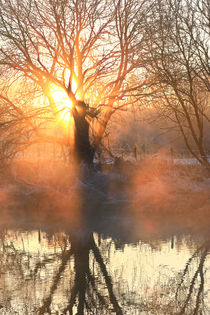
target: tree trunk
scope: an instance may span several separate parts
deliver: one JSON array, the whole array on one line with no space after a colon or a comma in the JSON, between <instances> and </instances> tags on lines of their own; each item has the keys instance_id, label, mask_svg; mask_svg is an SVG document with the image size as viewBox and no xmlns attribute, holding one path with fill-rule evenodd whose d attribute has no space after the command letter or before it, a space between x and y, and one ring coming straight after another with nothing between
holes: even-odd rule
<instances>
[{"instance_id":1,"label":"tree trunk","mask_svg":"<svg viewBox=\"0 0 210 315\"><path fill-rule=\"evenodd\" d=\"M75 147L74 147L76 159L78 163L84 162L89 165L93 165L93 160L95 152L95 150L91 144L90 142L89 135L89 124L86 119L87 110L87 106L84 102L78 101L77 100L76 106L72 109L72 113L74 118L75 126Z\"/></svg>"}]
</instances>

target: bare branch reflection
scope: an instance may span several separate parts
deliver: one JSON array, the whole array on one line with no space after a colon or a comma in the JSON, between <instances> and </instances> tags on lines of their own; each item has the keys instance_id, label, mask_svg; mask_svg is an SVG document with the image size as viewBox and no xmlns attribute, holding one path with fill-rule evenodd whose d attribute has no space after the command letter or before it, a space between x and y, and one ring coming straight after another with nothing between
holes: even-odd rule
<instances>
[{"instance_id":1,"label":"bare branch reflection","mask_svg":"<svg viewBox=\"0 0 210 315\"><path fill-rule=\"evenodd\" d=\"M204 278L205 270L205 262L209 253L210 249L210 241L203 244L190 258L186 264L186 266L182 274L180 283L178 285L176 293L176 299L178 303L181 307L180 314L184 314L188 313L190 308L190 314L196 315L202 313L202 300L204 295L204 291L205 277ZM197 265L193 273L188 270L192 267L194 260ZM187 284L186 286L185 281Z\"/></svg>"},{"instance_id":2,"label":"bare branch reflection","mask_svg":"<svg viewBox=\"0 0 210 315\"><path fill-rule=\"evenodd\" d=\"M54 277L53 283L52 283L49 296L45 299L43 304L39 310L38 314L43 314L46 312L50 313L50 305L54 294L66 265L71 256L75 257L74 258L74 262L75 276L74 285L71 289L71 292L68 304L63 311L64 314L73 314L73 309L76 303L77 305L77 314L84 314L85 309L91 309L96 307L97 303L92 297L92 300L90 296L91 288L95 293L96 297L99 301L100 308L109 308L109 304L111 303L113 307L113 311L117 314L123 314L116 297L113 288L112 280L108 274L107 270L99 249L95 242L92 233L84 238L76 238L74 237L70 238L71 244L71 249L62 255L62 261L57 273ZM90 251L92 251L95 259L98 264L105 281L106 286L109 295L110 303L100 294L100 288L97 287L97 283L96 279L92 273L89 264L89 259Z\"/></svg>"},{"instance_id":3,"label":"bare branch reflection","mask_svg":"<svg viewBox=\"0 0 210 315\"><path fill-rule=\"evenodd\" d=\"M1 260L0 267L2 278L0 282L0 287L4 294L0 299L0 304L6 314L11 314L21 310L21 314L54 314L57 310L59 314L120 314L136 314L135 312L145 312L165 314L203 314L208 313L208 304L205 299L207 282L208 256L210 249L210 241L194 244L194 250L186 261L183 270L170 277L173 271L168 270L168 281L164 283L164 279L148 294L142 277L135 292L129 290L129 285L123 282L123 273L119 274L111 271L112 267L109 257L113 255L113 245L116 250L119 240L111 240L90 232L82 234L69 233L62 236L63 244L59 251L52 252L45 250L43 255L27 251L27 240L32 232L28 232L20 237L19 232L1 231ZM40 242L46 241L49 247L51 241L51 250L54 245L52 239L56 242L56 235L45 237L45 233L41 233ZM135 245L143 258L142 243L136 243ZM135 265L134 276L141 266ZM36 295L32 294L35 287ZM164 271L159 278L164 277ZM168 242L170 248L170 238ZM146 272L146 269L140 271Z\"/></svg>"}]
</instances>

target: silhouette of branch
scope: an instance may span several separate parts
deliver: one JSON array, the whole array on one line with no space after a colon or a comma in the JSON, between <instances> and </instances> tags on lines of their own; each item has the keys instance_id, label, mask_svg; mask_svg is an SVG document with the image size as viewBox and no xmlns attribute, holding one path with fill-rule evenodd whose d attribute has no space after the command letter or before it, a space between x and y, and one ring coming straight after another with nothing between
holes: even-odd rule
<instances>
[{"instance_id":1,"label":"silhouette of branch","mask_svg":"<svg viewBox=\"0 0 210 315\"><path fill-rule=\"evenodd\" d=\"M198 311L200 303L201 297L204 287L204 278L203 267L201 267L199 272L200 274L200 279L201 281L198 292L196 299L196 306L194 310L193 315L199 314L198 313ZM204 261L208 253L207 249L204 253L204 257L203 262L204 264Z\"/></svg>"},{"instance_id":2,"label":"silhouette of branch","mask_svg":"<svg viewBox=\"0 0 210 315\"><path fill-rule=\"evenodd\" d=\"M79 290L78 283L75 283L75 284L72 289L71 291L71 295L70 298L69 303L66 308L65 308L63 312L64 312L64 314L68 313L66 312L69 311L69 314L72 315L73 313L73 308L76 298L78 291Z\"/></svg>"},{"instance_id":3,"label":"silhouette of branch","mask_svg":"<svg viewBox=\"0 0 210 315\"><path fill-rule=\"evenodd\" d=\"M178 286L176 291L175 298L177 299L179 288L180 290L182 283L183 285L184 279L186 274L193 259L197 256L199 252L202 248L202 247L203 246L199 247L196 251L189 259L186 264L185 268L183 272L182 278Z\"/></svg>"},{"instance_id":4,"label":"silhouette of branch","mask_svg":"<svg viewBox=\"0 0 210 315\"><path fill-rule=\"evenodd\" d=\"M208 249L205 249L201 256L199 265L192 279L187 297L180 313L181 314L185 314L185 311L188 304L192 295L196 280L200 273L201 281L201 282L196 299L196 306L194 310L193 314L198 314L198 310L200 302L200 297L203 290L204 284L203 271L204 263L208 253Z\"/></svg>"},{"instance_id":5,"label":"silhouette of branch","mask_svg":"<svg viewBox=\"0 0 210 315\"><path fill-rule=\"evenodd\" d=\"M111 281L110 276L109 276L99 250L94 241L93 239L92 249L96 259L99 265L105 280L106 284L109 294L110 300L117 315L123 315L122 310L118 303L115 295L113 291L113 286Z\"/></svg>"},{"instance_id":6,"label":"silhouette of branch","mask_svg":"<svg viewBox=\"0 0 210 315\"><path fill-rule=\"evenodd\" d=\"M64 253L62 258L62 262L59 268L57 273L54 278L53 283L50 289L50 293L48 297L44 300L43 306L40 307L38 314L40 315L47 311L49 311L50 303L51 305L53 295L57 288L59 282L61 278L61 275L64 271L67 263L72 254L72 250L70 249Z\"/></svg>"},{"instance_id":7,"label":"silhouette of branch","mask_svg":"<svg viewBox=\"0 0 210 315\"><path fill-rule=\"evenodd\" d=\"M91 274L90 270L88 270L87 277L88 277L88 281L89 281L92 287L98 298L101 305L106 305L106 302L104 298L97 290L95 284L95 280L93 276Z\"/></svg>"}]
</instances>

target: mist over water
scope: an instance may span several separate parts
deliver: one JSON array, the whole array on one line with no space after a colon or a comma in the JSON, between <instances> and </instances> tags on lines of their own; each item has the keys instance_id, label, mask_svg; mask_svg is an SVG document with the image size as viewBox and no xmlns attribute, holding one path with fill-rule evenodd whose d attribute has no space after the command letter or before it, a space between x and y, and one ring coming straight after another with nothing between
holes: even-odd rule
<instances>
[{"instance_id":1,"label":"mist over water","mask_svg":"<svg viewBox=\"0 0 210 315\"><path fill-rule=\"evenodd\" d=\"M209 300L209 270L210 265L209 254L210 243L209 222L209 179L191 171L189 176L182 176L183 169L175 170L172 164L161 163L162 159L152 158L134 167L127 162L116 167L92 174L76 172L76 168L60 164L53 163L37 168L33 165L13 165L11 176L3 177L0 192L1 213L0 232L0 268L1 272L0 289L0 314L184 314L208 314L210 309ZM171 170L170 176L167 169Z\"/></svg>"}]
</instances>

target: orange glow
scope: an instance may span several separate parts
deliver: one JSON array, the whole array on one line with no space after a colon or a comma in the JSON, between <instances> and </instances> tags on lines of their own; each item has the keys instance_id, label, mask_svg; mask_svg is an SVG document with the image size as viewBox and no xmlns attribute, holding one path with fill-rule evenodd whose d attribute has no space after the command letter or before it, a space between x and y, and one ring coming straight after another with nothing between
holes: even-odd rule
<instances>
[{"instance_id":1,"label":"orange glow","mask_svg":"<svg viewBox=\"0 0 210 315\"><path fill-rule=\"evenodd\" d=\"M78 78L78 76L74 70L73 73L67 68L66 67L64 76L65 78L65 83L68 87L69 79L71 79L71 89L77 101L78 100L82 100L83 98L83 90L80 86Z\"/></svg>"},{"instance_id":2,"label":"orange glow","mask_svg":"<svg viewBox=\"0 0 210 315\"><path fill-rule=\"evenodd\" d=\"M50 92L53 99L55 103L58 113L60 120L64 122L64 124L70 122L72 116L71 111L73 104L71 100L68 96L67 92L61 87L57 85L53 84L51 84L50 88Z\"/></svg>"},{"instance_id":3,"label":"orange glow","mask_svg":"<svg viewBox=\"0 0 210 315\"><path fill-rule=\"evenodd\" d=\"M78 100L82 100L83 98L83 93L81 88L79 88L78 77L74 74L72 77L71 85L72 91L74 94L76 99Z\"/></svg>"},{"instance_id":4,"label":"orange glow","mask_svg":"<svg viewBox=\"0 0 210 315\"><path fill-rule=\"evenodd\" d=\"M56 109L58 122L60 125L63 135L68 138L69 144L72 150L74 146L74 119L72 113L73 102L69 97L66 91L61 87L55 84L51 84L49 89L52 97L54 101Z\"/></svg>"},{"instance_id":5,"label":"orange glow","mask_svg":"<svg viewBox=\"0 0 210 315\"><path fill-rule=\"evenodd\" d=\"M71 85L72 91L75 95L76 99L78 99L78 94L77 96L78 93L77 88L78 90L78 85L76 76L74 75L72 79Z\"/></svg>"}]
</instances>

